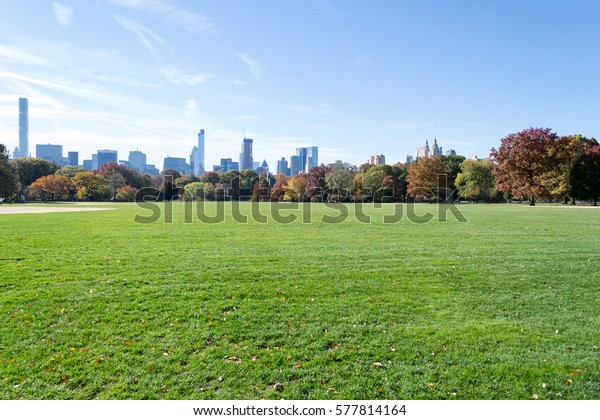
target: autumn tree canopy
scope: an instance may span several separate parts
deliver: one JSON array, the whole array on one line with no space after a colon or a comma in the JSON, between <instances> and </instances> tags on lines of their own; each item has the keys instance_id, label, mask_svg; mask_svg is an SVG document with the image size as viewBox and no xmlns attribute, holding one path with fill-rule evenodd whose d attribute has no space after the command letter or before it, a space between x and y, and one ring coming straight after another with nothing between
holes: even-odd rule
<instances>
[{"instance_id":1,"label":"autumn tree canopy","mask_svg":"<svg viewBox=\"0 0 600 420\"><path fill-rule=\"evenodd\" d=\"M502 139L499 149L492 148L490 156L496 164L493 172L496 183L495 191L508 193L517 198L528 198L530 205L535 205L536 198L550 197L550 190L545 180L550 172L559 164L559 160L555 153L551 153L556 149L559 137L548 128L531 128L510 134Z\"/></svg>"},{"instance_id":2,"label":"autumn tree canopy","mask_svg":"<svg viewBox=\"0 0 600 420\"><path fill-rule=\"evenodd\" d=\"M61 175L51 174L39 178L30 185L29 196L37 198L46 199L50 201L67 197L69 194L69 186L70 182L68 177Z\"/></svg>"},{"instance_id":3,"label":"autumn tree canopy","mask_svg":"<svg viewBox=\"0 0 600 420\"><path fill-rule=\"evenodd\" d=\"M430 157L423 157L418 159L411 166L407 177L408 185L408 195L418 200L425 200L446 201L450 192L448 190L448 180L449 172L438 155Z\"/></svg>"}]
</instances>

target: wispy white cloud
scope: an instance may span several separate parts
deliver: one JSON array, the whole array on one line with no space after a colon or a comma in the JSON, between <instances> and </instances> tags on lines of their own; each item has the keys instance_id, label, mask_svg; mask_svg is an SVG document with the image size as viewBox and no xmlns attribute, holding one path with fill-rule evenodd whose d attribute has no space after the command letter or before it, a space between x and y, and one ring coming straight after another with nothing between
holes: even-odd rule
<instances>
[{"instance_id":1,"label":"wispy white cloud","mask_svg":"<svg viewBox=\"0 0 600 420\"><path fill-rule=\"evenodd\" d=\"M195 99L187 99L184 104L185 107L184 114L187 118L188 117L192 116L197 107L197 103Z\"/></svg>"},{"instance_id":2,"label":"wispy white cloud","mask_svg":"<svg viewBox=\"0 0 600 420\"><path fill-rule=\"evenodd\" d=\"M226 120L233 121L249 121L258 120L260 117L256 115L248 114L242 114L238 115L233 115L225 118Z\"/></svg>"},{"instance_id":3,"label":"wispy white cloud","mask_svg":"<svg viewBox=\"0 0 600 420\"><path fill-rule=\"evenodd\" d=\"M70 26L73 16L73 8L69 6L57 2L53 2L53 10L55 17L59 23L62 27L67 28Z\"/></svg>"},{"instance_id":4,"label":"wispy white cloud","mask_svg":"<svg viewBox=\"0 0 600 420\"><path fill-rule=\"evenodd\" d=\"M255 79L260 80L262 76L263 71L263 67L259 61L246 54L240 53L236 55L247 67Z\"/></svg>"},{"instance_id":5,"label":"wispy white cloud","mask_svg":"<svg viewBox=\"0 0 600 420\"><path fill-rule=\"evenodd\" d=\"M173 6L161 0L110 0L114 5L146 11L162 19L171 24L174 24L181 27L192 34L200 34L212 28L215 24L210 18L200 14L191 12L184 9Z\"/></svg>"},{"instance_id":6,"label":"wispy white cloud","mask_svg":"<svg viewBox=\"0 0 600 420\"><path fill-rule=\"evenodd\" d=\"M32 54L22 49L17 47L11 46L0 45L0 61L11 61L18 62L24 64L48 67L52 67L53 65L51 62L37 55Z\"/></svg>"},{"instance_id":7,"label":"wispy white cloud","mask_svg":"<svg viewBox=\"0 0 600 420\"><path fill-rule=\"evenodd\" d=\"M81 73L86 77L91 80L100 82L104 82L126 86L147 88L151 88L156 89L162 86L159 84L146 83L137 79L133 79L129 77L117 74L113 75L109 75L95 74L88 71L83 71L82 69Z\"/></svg>"},{"instance_id":8,"label":"wispy white cloud","mask_svg":"<svg viewBox=\"0 0 600 420\"><path fill-rule=\"evenodd\" d=\"M294 105L290 107L291 110L302 113L308 113L324 115L328 115L338 113L338 110L331 105L324 102L320 102L315 105Z\"/></svg>"},{"instance_id":9,"label":"wispy white cloud","mask_svg":"<svg viewBox=\"0 0 600 420\"><path fill-rule=\"evenodd\" d=\"M162 45L166 42L160 37L136 21L133 20L120 15L112 17L124 28L129 31L134 33L138 38L139 42L158 60L160 59L153 45L152 40L157 43Z\"/></svg>"},{"instance_id":10,"label":"wispy white cloud","mask_svg":"<svg viewBox=\"0 0 600 420\"><path fill-rule=\"evenodd\" d=\"M235 95L228 94L224 94L220 96L226 100L233 103L242 104L260 104L265 103L259 99L251 97Z\"/></svg>"},{"instance_id":11,"label":"wispy white cloud","mask_svg":"<svg viewBox=\"0 0 600 420\"><path fill-rule=\"evenodd\" d=\"M178 86L185 86L183 85L194 86L203 83L215 77L214 75L209 73L203 73L191 74L185 73L178 69L172 66L170 66L160 70L161 74L162 74L172 83Z\"/></svg>"}]
</instances>

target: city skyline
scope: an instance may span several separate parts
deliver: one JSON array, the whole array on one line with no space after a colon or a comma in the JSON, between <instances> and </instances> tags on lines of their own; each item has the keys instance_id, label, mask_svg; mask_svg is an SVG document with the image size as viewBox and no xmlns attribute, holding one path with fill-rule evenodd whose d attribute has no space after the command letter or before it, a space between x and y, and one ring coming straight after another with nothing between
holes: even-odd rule
<instances>
[{"instance_id":1,"label":"city skyline","mask_svg":"<svg viewBox=\"0 0 600 420\"><path fill-rule=\"evenodd\" d=\"M486 157L504 135L532 126L549 127L560 134L582 134L592 138L600 133L593 93L597 90L598 39L593 18L600 10L600 5L594 1L547 2L542 5L514 1L466 2L380 2L304 0L293 4L231 1L202 4L174 0L38 1L27 0L5 4L0 22L0 141L12 151L19 146L19 122L13 110L18 98L29 98L29 156L35 144L59 144L87 159L100 147L121 152L144 149L150 163L160 166L165 155L190 157L191 139L201 126L211 135L204 154L206 167L237 150L241 137L255 138L253 154L274 168L282 155L289 157L296 148L319 144L320 162L339 160L360 163L381 152L389 163L402 162L427 140L437 137L445 149L455 149L462 155ZM554 29L541 30L530 21L549 23ZM577 25L577 31L560 29Z\"/></svg>"}]
</instances>

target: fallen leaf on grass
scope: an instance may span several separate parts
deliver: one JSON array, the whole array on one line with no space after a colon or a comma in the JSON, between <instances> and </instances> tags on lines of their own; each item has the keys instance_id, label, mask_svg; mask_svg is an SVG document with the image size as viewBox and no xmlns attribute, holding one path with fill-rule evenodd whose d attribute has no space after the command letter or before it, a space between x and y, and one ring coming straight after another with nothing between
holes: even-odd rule
<instances>
[{"instance_id":1,"label":"fallen leaf on grass","mask_svg":"<svg viewBox=\"0 0 600 420\"><path fill-rule=\"evenodd\" d=\"M123 344L127 345L131 345L132 343L133 342L129 340L125 340L124 342L123 340Z\"/></svg>"},{"instance_id":2,"label":"fallen leaf on grass","mask_svg":"<svg viewBox=\"0 0 600 420\"><path fill-rule=\"evenodd\" d=\"M383 365L383 364L379 362L375 362L374 364L373 362L373 366L378 367L382 367Z\"/></svg>"},{"instance_id":3,"label":"fallen leaf on grass","mask_svg":"<svg viewBox=\"0 0 600 420\"><path fill-rule=\"evenodd\" d=\"M229 363L237 363L237 364L241 363L241 359L240 359L236 357L227 357L227 356L223 359L225 360Z\"/></svg>"}]
</instances>

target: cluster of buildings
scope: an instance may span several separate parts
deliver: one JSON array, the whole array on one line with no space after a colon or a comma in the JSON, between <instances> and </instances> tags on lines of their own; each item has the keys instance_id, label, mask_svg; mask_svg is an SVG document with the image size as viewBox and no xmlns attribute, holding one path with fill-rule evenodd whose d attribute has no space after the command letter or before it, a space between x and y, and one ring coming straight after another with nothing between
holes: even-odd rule
<instances>
[{"instance_id":1,"label":"cluster of buildings","mask_svg":"<svg viewBox=\"0 0 600 420\"><path fill-rule=\"evenodd\" d=\"M300 173L309 173L313 166L318 166L318 146L313 146L309 147L296 148L296 154L290 157L289 163L284 157L277 161L277 174L281 173L290 176L294 176Z\"/></svg>"},{"instance_id":2,"label":"cluster of buildings","mask_svg":"<svg viewBox=\"0 0 600 420\"><path fill-rule=\"evenodd\" d=\"M443 154L442 148L438 146L437 139L438 138L434 138L434 142L431 148L430 147L427 139L425 145L417 148L416 153L417 158L437 156L442 156ZM446 153L447 156L456 156L456 151L450 148ZM407 155L406 163L411 164L414 160L413 155Z\"/></svg>"},{"instance_id":3,"label":"cluster of buildings","mask_svg":"<svg viewBox=\"0 0 600 420\"><path fill-rule=\"evenodd\" d=\"M159 169L154 165L147 163L146 154L138 150L129 152L128 160L118 160L118 151L102 149L93 154L91 159L83 160L81 166L87 170L95 170L107 163L114 162L125 165L148 175L159 175ZM205 132L203 128L197 134L197 144L193 146L189 158L168 156L164 158L163 169L177 170L180 174L200 176L205 172ZM296 148L296 154L290 157L289 161L284 157L277 161L276 173L292 176L302 173L308 173L315 166L319 166L318 151L318 146ZM238 161L233 161L233 158L221 158L219 164L213 166L211 170L225 172L232 170L253 170L259 173L269 173L269 167L266 161L254 161L253 154L253 139L244 137L242 143ZM75 151L67 151L67 157L63 155L63 145L47 144L36 144L35 157L52 161L62 166L79 166L79 153ZM28 98L19 98L19 146L14 150L13 158L30 157L29 139ZM431 148L427 139L424 146L417 148L416 153L417 158L442 155L442 148L438 146L436 137ZM381 154L372 156L366 162L372 165L385 164L385 156ZM412 155L407 155L406 162L411 164L414 160ZM450 156L456 155L455 151L451 149L445 153Z\"/></svg>"}]
</instances>

